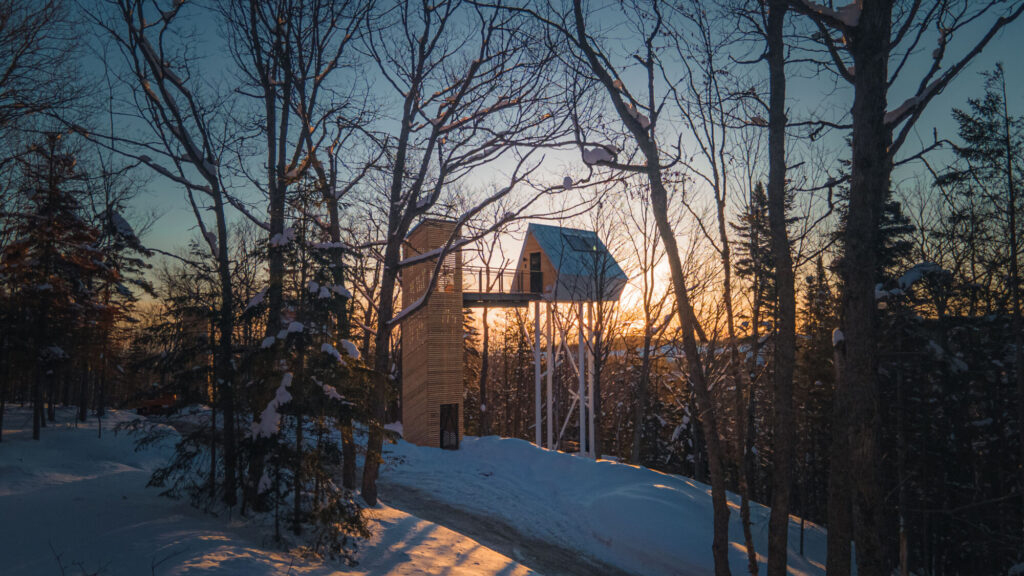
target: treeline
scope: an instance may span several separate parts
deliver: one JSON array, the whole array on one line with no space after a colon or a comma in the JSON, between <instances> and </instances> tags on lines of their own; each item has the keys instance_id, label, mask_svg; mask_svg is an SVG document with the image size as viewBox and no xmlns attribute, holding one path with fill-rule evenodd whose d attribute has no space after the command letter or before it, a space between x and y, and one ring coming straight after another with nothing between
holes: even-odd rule
<instances>
[{"instance_id":1,"label":"treeline","mask_svg":"<svg viewBox=\"0 0 1024 576\"><path fill-rule=\"evenodd\" d=\"M985 91L953 112L959 133L917 147L908 141L935 96L1024 11L1024 2L864 2L833 8L798 0L696 2L522 3L289 0L39 2L0 0L5 75L0 76L0 176L4 185L0 206L0 401L32 404L36 438L57 416L57 405L75 405L78 419L175 395L177 404L206 406L176 421L183 440L152 482L203 507L273 515L278 539L299 538L319 553L347 555L363 529L359 500L374 506L387 424L400 416L400 321L420 304L397 311L408 230L426 218L453 218L460 233L440 251L475 252L485 269L507 266L499 239L529 217L560 220L597 231L633 280L626 302L595 307L596 452L711 483L716 574L729 573L728 489L739 495L749 572L786 573L790 513L829 526L828 574L850 574L855 555L859 575L1005 573L1024 548L1024 353L1019 291L1021 128L1000 67L986 75ZM533 438L532 344L525 315L475 311L466 318L466 421L469 432ZM150 193L180 197L192 235L173 248L146 241L152 217L137 210ZM557 430L567 449L577 442L570 385L556 389ZM768 551L753 548L750 500L772 506ZM787 81L816 77L822 94L787 93ZM560 363L558 382L573 381L569 362Z\"/></svg>"}]
</instances>

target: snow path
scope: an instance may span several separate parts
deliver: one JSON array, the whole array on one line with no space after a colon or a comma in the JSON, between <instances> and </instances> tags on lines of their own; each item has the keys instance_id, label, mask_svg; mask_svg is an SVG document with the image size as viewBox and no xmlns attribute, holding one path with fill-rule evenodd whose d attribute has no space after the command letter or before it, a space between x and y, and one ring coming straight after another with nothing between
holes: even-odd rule
<instances>
[{"instance_id":1,"label":"snow path","mask_svg":"<svg viewBox=\"0 0 1024 576\"><path fill-rule=\"evenodd\" d=\"M409 486L389 485L387 475L381 477L380 486L389 504L404 511L433 522L442 523L447 527L478 540L488 547L544 573L548 576L631 576L631 574L604 563L592 559L574 550L564 548L542 539L526 535L492 515L486 516L455 508L430 494Z\"/></svg>"},{"instance_id":2,"label":"snow path","mask_svg":"<svg viewBox=\"0 0 1024 576\"><path fill-rule=\"evenodd\" d=\"M102 575L301 575L409 576L416 575L481 576L524 576L537 574L526 567L454 531L383 505L370 511L375 535L360 546L358 567L349 568L340 563L303 560L275 547L260 527L207 515L182 502L158 496L158 490L144 487L154 466L161 463L170 446L135 453L132 438L112 433L114 424L136 416L112 411L104 423L103 438L97 438L95 420L74 429L72 410L59 410L57 425L44 428L40 442L32 442L28 410L9 409L5 415L3 440L0 444L0 571L5 576L53 574L66 574L95 573Z\"/></svg>"},{"instance_id":3,"label":"snow path","mask_svg":"<svg viewBox=\"0 0 1024 576\"><path fill-rule=\"evenodd\" d=\"M430 519L450 524L508 553L501 543L476 529L477 519L486 519L483 531L509 526L513 542L517 533L530 541L546 542L556 549L576 551L566 562L579 562L581 557L589 557L628 573L649 576L701 576L714 574L711 548L713 515L709 487L691 479L604 460L595 461L563 453L539 449L531 443L515 439L465 437L458 451L418 447L403 441L386 447L387 465L381 476L381 499L423 514L437 501L448 507ZM799 554L800 533L799 518L790 517L789 575L796 576L823 576L827 532L808 521L804 535L805 557ZM738 498L730 494L730 567L734 574L746 573L747 555L743 540ZM760 564L766 561L769 510L763 506L751 503L752 530ZM427 495L422 503L415 500L417 494ZM460 511L470 518L457 518ZM545 570L546 566L535 564L536 569Z\"/></svg>"}]
</instances>

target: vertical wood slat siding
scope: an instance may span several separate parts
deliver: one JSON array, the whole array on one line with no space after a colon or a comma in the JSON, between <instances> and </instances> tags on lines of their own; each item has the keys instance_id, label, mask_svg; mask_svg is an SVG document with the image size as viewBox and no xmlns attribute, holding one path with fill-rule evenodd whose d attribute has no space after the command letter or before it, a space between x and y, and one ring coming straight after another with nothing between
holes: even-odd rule
<instances>
[{"instance_id":1,"label":"vertical wood slat siding","mask_svg":"<svg viewBox=\"0 0 1024 576\"><path fill-rule=\"evenodd\" d=\"M440 447L440 405L445 404L458 404L459 438L461 443L463 432L463 370L464 354L462 324L463 320L462 301L461 252L456 252L445 259L455 268L451 284L443 287L440 281L424 307L404 320L401 325L402 343L402 368L403 430L405 440L421 446ZM410 233L404 247L404 259L444 246L454 230L454 223L434 220L423 222ZM421 297L427 286L437 260L433 259L407 267L402 272L402 308L412 305Z\"/></svg>"}]
</instances>

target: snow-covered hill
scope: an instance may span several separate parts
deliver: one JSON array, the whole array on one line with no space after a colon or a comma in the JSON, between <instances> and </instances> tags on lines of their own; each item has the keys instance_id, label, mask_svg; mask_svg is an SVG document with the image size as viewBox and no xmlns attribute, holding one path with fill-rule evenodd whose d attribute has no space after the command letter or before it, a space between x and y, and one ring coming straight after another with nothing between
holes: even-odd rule
<instances>
[{"instance_id":1,"label":"snow-covered hill","mask_svg":"<svg viewBox=\"0 0 1024 576\"><path fill-rule=\"evenodd\" d=\"M574 550L632 573L649 576L672 575L697 576L714 573L711 553L712 513L709 487L690 479L605 460L597 462L565 453L542 450L527 442L514 439L466 437L459 451L421 448L402 441L389 447L389 465L382 475L382 499L400 501L409 497L402 492L410 491L422 499L434 499L450 507L480 517L495 519L526 537L542 539L567 550ZM790 518L790 575L805 576L824 574L826 534L822 528L807 522L804 534L804 557L799 554L800 530L799 519ZM738 499L731 496L730 561L733 574L746 574L746 551L743 542ZM769 509L752 503L754 543L763 564L767 550Z\"/></svg>"}]
</instances>

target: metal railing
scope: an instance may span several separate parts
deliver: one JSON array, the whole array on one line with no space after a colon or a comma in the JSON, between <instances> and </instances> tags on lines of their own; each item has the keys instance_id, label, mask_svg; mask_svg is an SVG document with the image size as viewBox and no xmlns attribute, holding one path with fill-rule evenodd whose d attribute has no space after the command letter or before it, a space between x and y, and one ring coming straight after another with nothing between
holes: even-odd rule
<instances>
[{"instance_id":1,"label":"metal railing","mask_svg":"<svg viewBox=\"0 0 1024 576\"><path fill-rule=\"evenodd\" d=\"M478 266L462 266L463 292L500 293L520 293L528 291L528 274L521 275L517 278L515 268L490 268Z\"/></svg>"}]
</instances>

